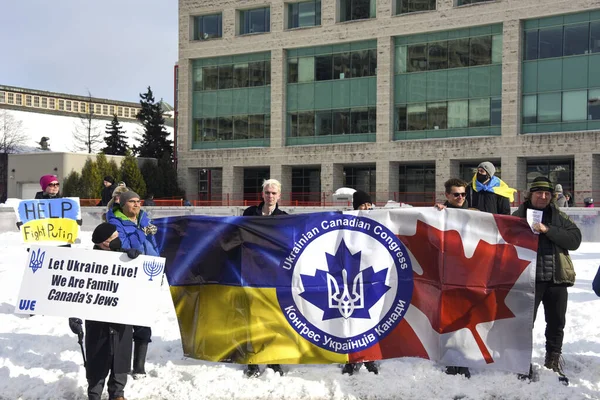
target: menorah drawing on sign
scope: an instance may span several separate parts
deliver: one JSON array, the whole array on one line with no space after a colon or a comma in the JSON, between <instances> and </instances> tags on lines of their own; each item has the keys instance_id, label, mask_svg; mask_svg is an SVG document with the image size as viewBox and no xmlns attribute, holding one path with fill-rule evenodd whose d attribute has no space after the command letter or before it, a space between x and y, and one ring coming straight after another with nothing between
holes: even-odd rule
<instances>
[{"instance_id":1,"label":"menorah drawing on sign","mask_svg":"<svg viewBox=\"0 0 600 400\"><path fill-rule=\"evenodd\" d=\"M150 281L154 280L152 278L157 276L161 274L164 267L164 263L157 261L145 261L143 265L144 272L150 277Z\"/></svg>"},{"instance_id":2,"label":"menorah drawing on sign","mask_svg":"<svg viewBox=\"0 0 600 400\"><path fill-rule=\"evenodd\" d=\"M29 266L32 270L34 274L38 269L42 268L43 262L45 255L45 250L43 253L41 249L38 249L37 252L33 251L32 250L31 255Z\"/></svg>"}]
</instances>

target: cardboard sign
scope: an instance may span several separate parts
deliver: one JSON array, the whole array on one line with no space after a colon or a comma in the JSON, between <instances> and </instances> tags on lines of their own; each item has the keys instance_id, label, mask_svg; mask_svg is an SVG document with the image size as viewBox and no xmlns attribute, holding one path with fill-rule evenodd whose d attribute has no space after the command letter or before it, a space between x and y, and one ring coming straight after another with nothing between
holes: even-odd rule
<instances>
[{"instance_id":1,"label":"cardboard sign","mask_svg":"<svg viewBox=\"0 0 600 400\"><path fill-rule=\"evenodd\" d=\"M31 246L15 310L16 313L71 317L101 321L146 326L153 322L165 264L165 258L146 256L129 259L125 253L108 251L44 246Z\"/></svg>"},{"instance_id":2,"label":"cardboard sign","mask_svg":"<svg viewBox=\"0 0 600 400\"><path fill-rule=\"evenodd\" d=\"M57 199L22 200L16 209L17 219L18 223L22 223L20 228L24 242L42 244L46 243L61 244L74 243L78 236L79 230L79 226L78 221L81 217L79 198L61 198Z\"/></svg>"}]
</instances>

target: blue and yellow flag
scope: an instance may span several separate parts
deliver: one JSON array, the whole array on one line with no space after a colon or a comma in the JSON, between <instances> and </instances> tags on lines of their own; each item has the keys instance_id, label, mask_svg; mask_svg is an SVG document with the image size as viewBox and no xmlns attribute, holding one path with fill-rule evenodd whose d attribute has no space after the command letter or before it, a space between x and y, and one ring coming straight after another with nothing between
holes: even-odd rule
<instances>
[{"instance_id":1,"label":"blue and yellow flag","mask_svg":"<svg viewBox=\"0 0 600 400\"><path fill-rule=\"evenodd\" d=\"M53 199L21 200L16 210L18 224L20 228L24 242L29 243L40 243L49 242L59 244L70 244L74 243L78 236L79 230L79 222L81 219L79 198L59 198Z\"/></svg>"}]
</instances>

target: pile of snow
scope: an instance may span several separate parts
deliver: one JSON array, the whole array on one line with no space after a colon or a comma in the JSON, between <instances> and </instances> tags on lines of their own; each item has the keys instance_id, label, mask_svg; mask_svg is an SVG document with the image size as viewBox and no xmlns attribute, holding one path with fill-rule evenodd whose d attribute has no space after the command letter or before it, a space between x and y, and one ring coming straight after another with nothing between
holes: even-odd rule
<instances>
[{"instance_id":1,"label":"pile of snow","mask_svg":"<svg viewBox=\"0 0 600 400\"><path fill-rule=\"evenodd\" d=\"M446 375L441 365L423 359L407 358L380 361L380 375L369 374L364 368L353 376L342 375L338 365L285 365L287 374L281 377L268 370L256 380L243 377L243 365L205 362L186 358L182 353L179 329L167 284L161 290L161 306L156 312L146 368L149 376L141 380L128 380L124 395L130 400L145 399L168 399L177 400L202 399L412 399L600 399L600 318L597 318L600 301L591 290L591 283L600 262L597 243L585 243L572 255L577 273L577 284L569 289L569 300L563 352L566 373L572 382L568 388L559 383L554 373L542 367L544 360L544 325L543 306L539 311L534 331L533 364L539 371L540 381L530 383L519 380L515 374L497 371L473 370L471 379ZM25 264L27 252L18 232L0 233L0 322L0 399L38 400L43 399L86 399L87 382L77 339L69 330L67 319L61 318L12 314ZM91 248L91 232L81 232L82 247Z\"/></svg>"}]
</instances>

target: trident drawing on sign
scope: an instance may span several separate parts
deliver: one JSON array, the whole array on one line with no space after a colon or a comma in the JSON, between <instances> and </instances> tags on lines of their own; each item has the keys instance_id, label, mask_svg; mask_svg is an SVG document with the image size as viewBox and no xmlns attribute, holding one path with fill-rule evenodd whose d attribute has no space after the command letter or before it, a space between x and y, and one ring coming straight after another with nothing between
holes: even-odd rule
<instances>
[{"instance_id":1,"label":"trident drawing on sign","mask_svg":"<svg viewBox=\"0 0 600 400\"><path fill-rule=\"evenodd\" d=\"M344 268L342 271L342 280L343 290L340 291L338 283L334 277L330 274L327 274L329 302L329 308L337 308L343 318L348 319L353 313L355 309L360 309L364 308L363 277L361 272L355 276L352 285L352 293L349 293L347 272Z\"/></svg>"},{"instance_id":2,"label":"trident drawing on sign","mask_svg":"<svg viewBox=\"0 0 600 400\"><path fill-rule=\"evenodd\" d=\"M144 272L150 277L149 281L150 281L154 280L152 278L157 276L161 274L164 267L164 264L160 262L156 261L145 261L143 265Z\"/></svg>"},{"instance_id":3,"label":"trident drawing on sign","mask_svg":"<svg viewBox=\"0 0 600 400\"><path fill-rule=\"evenodd\" d=\"M38 269L42 268L43 262L45 255L45 251L41 253L41 249L38 249L37 253L34 251L31 252L31 257L29 266L32 270L34 274Z\"/></svg>"}]
</instances>

